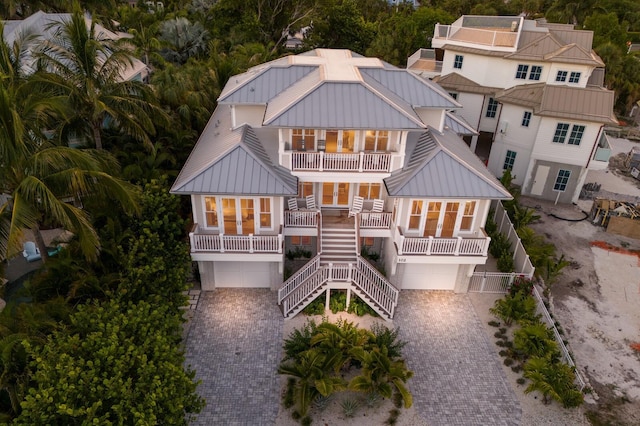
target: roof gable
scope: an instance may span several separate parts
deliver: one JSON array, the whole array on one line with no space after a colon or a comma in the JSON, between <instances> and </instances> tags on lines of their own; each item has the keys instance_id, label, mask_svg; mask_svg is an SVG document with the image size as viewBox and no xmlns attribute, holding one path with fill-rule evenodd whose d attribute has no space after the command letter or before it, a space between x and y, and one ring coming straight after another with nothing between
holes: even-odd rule
<instances>
[{"instance_id":1,"label":"roof gable","mask_svg":"<svg viewBox=\"0 0 640 426\"><path fill-rule=\"evenodd\" d=\"M310 73L318 68L317 66L297 66L291 65L286 67L274 67L261 70L261 72L255 74L242 83L236 86L231 90L224 93L218 100L219 103L234 103L265 104L279 93L290 87Z\"/></svg>"},{"instance_id":2,"label":"roof gable","mask_svg":"<svg viewBox=\"0 0 640 426\"><path fill-rule=\"evenodd\" d=\"M409 129L424 128L424 124L413 110L405 105L399 105L368 86L358 82L345 82L325 81L312 89L290 104L277 102L268 105L265 117L264 125L283 127L296 127L358 129ZM276 105L281 108L276 111Z\"/></svg>"},{"instance_id":3,"label":"roof gable","mask_svg":"<svg viewBox=\"0 0 640 426\"><path fill-rule=\"evenodd\" d=\"M481 94L492 94L500 90L499 88L481 86L477 83L455 72L443 76L439 76L433 79L435 82L444 88L448 90L462 91L463 92Z\"/></svg>"},{"instance_id":4,"label":"roof gable","mask_svg":"<svg viewBox=\"0 0 640 426\"><path fill-rule=\"evenodd\" d=\"M563 43L560 42L550 34L548 33L538 37L513 53L505 56L505 58L513 59L536 60L540 60L548 53L556 51L562 47Z\"/></svg>"},{"instance_id":5,"label":"roof gable","mask_svg":"<svg viewBox=\"0 0 640 426\"><path fill-rule=\"evenodd\" d=\"M502 199L510 199L511 195L491 174L482 163L468 148L464 142L451 132L442 134L430 129L421 135L406 167L402 170L396 172L384 180L389 195L396 197L440 198Z\"/></svg>"}]
</instances>

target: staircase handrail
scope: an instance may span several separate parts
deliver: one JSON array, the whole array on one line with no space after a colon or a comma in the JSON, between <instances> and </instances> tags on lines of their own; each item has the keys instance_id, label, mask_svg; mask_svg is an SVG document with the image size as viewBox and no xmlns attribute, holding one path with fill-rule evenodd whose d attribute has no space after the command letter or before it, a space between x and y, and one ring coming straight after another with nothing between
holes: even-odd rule
<instances>
[{"instance_id":1,"label":"staircase handrail","mask_svg":"<svg viewBox=\"0 0 640 426\"><path fill-rule=\"evenodd\" d=\"M278 290L278 304L280 305L284 299L300 285L310 277L317 272L320 267L320 260L321 254L319 253L300 269L290 277L283 284Z\"/></svg>"},{"instance_id":2,"label":"staircase handrail","mask_svg":"<svg viewBox=\"0 0 640 426\"><path fill-rule=\"evenodd\" d=\"M383 310L388 314L390 318L393 318L395 307L397 305L399 290L388 281L385 276L380 273L377 269L361 256L358 256L358 261L353 276L353 284L368 296Z\"/></svg>"},{"instance_id":3,"label":"staircase handrail","mask_svg":"<svg viewBox=\"0 0 640 426\"><path fill-rule=\"evenodd\" d=\"M300 302L306 299L324 285L328 280L328 273L329 271L327 267L320 267L318 270L294 287L292 291L281 300L283 314L285 318L289 316L290 313L298 307Z\"/></svg>"}]
</instances>

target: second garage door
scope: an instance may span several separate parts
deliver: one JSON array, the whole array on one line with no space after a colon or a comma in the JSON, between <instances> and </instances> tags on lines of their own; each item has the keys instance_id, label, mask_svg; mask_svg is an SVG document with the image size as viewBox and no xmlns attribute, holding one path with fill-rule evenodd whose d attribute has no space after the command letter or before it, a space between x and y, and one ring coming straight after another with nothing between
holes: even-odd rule
<instances>
[{"instance_id":1,"label":"second garage door","mask_svg":"<svg viewBox=\"0 0 640 426\"><path fill-rule=\"evenodd\" d=\"M256 288L269 288L271 283L270 263L266 262L215 262L214 269L216 287L233 287Z\"/></svg>"},{"instance_id":2,"label":"second garage door","mask_svg":"<svg viewBox=\"0 0 640 426\"><path fill-rule=\"evenodd\" d=\"M405 270L402 279L402 289L440 290L454 290L458 269L458 265L444 265L422 264L404 264Z\"/></svg>"}]
</instances>

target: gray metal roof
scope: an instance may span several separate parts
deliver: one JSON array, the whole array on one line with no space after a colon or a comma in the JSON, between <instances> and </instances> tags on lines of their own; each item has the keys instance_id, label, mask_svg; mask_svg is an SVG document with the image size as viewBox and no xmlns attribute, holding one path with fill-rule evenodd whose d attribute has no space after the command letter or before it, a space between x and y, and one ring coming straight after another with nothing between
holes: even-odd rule
<instances>
[{"instance_id":1,"label":"gray metal roof","mask_svg":"<svg viewBox=\"0 0 640 426\"><path fill-rule=\"evenodd\" d=\"M359 82L346 82L326 81L284 109L274 112L274 105L268 104L264 125L280 127L292 127L358 129L413 129L424 128L424 124L413 110L393 103L382 97L371 88Z\"/></svg>"},{"instance_id":2,"label":"gray metal roof","mask_svg":"<svg viewBox=\"0 0 640 426\"><path fill-rule=\"evenodd\" d=\"M381 85L394 93L413 107L434 107L450 109L453 108L461 108L461 105L452 98L439 86L429 80L418 77L412 73L407 73L406 70L388 70L376 68L360 68L360 72L365 82L371 84L371 79L373 79Z\"/></svg>"},{"instance_id":3,"label":"gray metal roof","mask_svg":"<svg viewBox=\"0 0 640 426\"><path fill-rule=\"evenodd\" d=\"M407 166L384 180L389 195L396 197L437 198L500 199L512 199L511 195L489 171L486 167L459 137L451 131L440 133L431 128L419 136Z\"/></svg>"},{"instance_id":4,"label":"gray metal roof","mask_svg":"<svg viewBox=\"0 0 640 426\"><path fill-rule=\"evenodd\" d=\"M479 133L462 117L454 114L448 111L445 116L445 126L455 133L459 135L476 135Z\"/></svg>"},{"instance_id":5,"label":"gray metal roof","mask_svg":"<svg viewBox=\"0 0 640 426\"><path fill-rule=\"evenodd\" d=\"M294 66L290 65L286 67L270 68L264 69L260 72L252 76L242 84L237 86L232 90L225 91L225 94L220 96L218 100L219 103L232 103L265 104L285 89L293 85L298 81L311 72L319 68L316 66Z\"/></svg>"},{"instance_id":6,"label":"gray metal roof","mask_svg":"<svg viewBox=\"0 0 640 426\"><path fill-rule=\"evenodd\" d=\"M230 130L230 113L227 107L218 107L212 117L171 189L171 193L184 194L231 194L254 195L295 195L297 191L297 178L284 168L273 164L253 129L246 125L236 129Z\"/></svg>"}]
</instances>

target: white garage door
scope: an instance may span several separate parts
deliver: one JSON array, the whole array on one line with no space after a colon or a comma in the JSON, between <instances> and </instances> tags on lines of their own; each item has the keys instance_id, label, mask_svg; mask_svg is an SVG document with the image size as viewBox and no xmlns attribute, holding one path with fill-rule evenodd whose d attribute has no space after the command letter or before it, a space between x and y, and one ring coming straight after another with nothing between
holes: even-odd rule
<instances>
[{"instance_id":1,"label":"white garage door","mask_svg":"<svg viewBox=\"0 0 640 426\"><path fill-rule=\"evenodd\" d=\"M405 272L402 278L402 289L444 290L454 290L457 273L458 269L458 265L444 265L422 264L405 264Z\"/></svg>"},{"instance_id":2,"label":"white garage door","mask_svg":"<svg viewBox=\"0 0 640 426\"><path fill-rule=\"evenodd\" d=\"M215 262L214 269L216 287L234 287L257 288L269 288L271 275L270 272L270 263L266 262Z\"/></svg>"}]
</instances>

